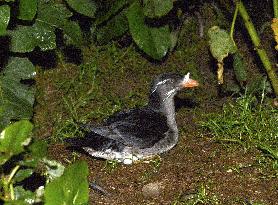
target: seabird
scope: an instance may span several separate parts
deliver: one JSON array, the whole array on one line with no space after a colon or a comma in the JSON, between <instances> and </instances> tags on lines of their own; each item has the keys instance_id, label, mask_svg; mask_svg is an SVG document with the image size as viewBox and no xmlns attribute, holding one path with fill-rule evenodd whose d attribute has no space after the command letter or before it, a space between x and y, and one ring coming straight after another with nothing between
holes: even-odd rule
<instances>
[{"instance_id":1,"label":"seabird","mask_svg":"<svg viewBox=\"0 0 278 205\"><path fill-rule=\"evenodd\" d=\"M127 164L132 164L132 162L152 157L165 152L173 148L178 143L178 130L175 118L175 110L174 97L177 93L179 91L185 88L192 88L198 86L198 82L190 78L190 73L184 76L174 73L164 73L156 77L151 84L149 99L149 103L145 107L131 109L127 111L121 111L108 118L102 125L98 126L90 124L82 125L82 127L85 131L85 136L83 137L67 138L66 141L73 147L81 148L93 157L114 160Z\"/></svg>"}]
</instances>

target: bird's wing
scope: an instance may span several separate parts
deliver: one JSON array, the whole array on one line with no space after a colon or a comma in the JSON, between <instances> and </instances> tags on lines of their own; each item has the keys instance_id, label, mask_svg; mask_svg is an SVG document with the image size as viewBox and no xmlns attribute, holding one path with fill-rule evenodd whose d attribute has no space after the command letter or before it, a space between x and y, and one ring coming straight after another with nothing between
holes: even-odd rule
<instances>
[{"instance_id":1,"label":"bird's wing","mask_svg":"<svg viewBox=\"0 0 278 205\"><path fill-rule=\"evenodd\" d=\"M103 137L108 138L112 140L116 140L120 141L122 140L121 138L115 131L111 126L96 126L88 124L84 125L83 124L83 128L85 128L90 134L90 136L99 135Z\"/></svg>"},{"instance_id":2,"label":"bird's wing","mask_svg":"<svg viewBox=\"0 0 278 205\"><path fill-rule=\"evenodd\" d=\"M151 109L147 108L143 108L141 109L133 109L127 112L122 112L110 117L106 122L106 125L103 131L107 132L107 126L115 135L114 140L115 137L127 145L134 146L141 148L151 147L154 144L160 140L165 137L165 133L170 129L167 123L167 118L161 113Z\"/></svg>"},{"instance_id":3,"label":"bird's wing","mask_svg":"<svg viewBox=\"0 0 278 205\"><path fill-rule=\"evenodd\" d=\"M97 136L101 136L110 142L120 144L127 146L134 146L140 148L145 148L150 147L161 139L165 137L165 133L170 129L167 123L167 118L161 113L151 109L147 108L143 108L141 109L132 109L126 112L120 112L115 114L106 120L105 124L102 126L85 125L83 126L88 132L88 136L91 138L95 138Z\"/></svg>"},{"instance_id":4,"label":"bird's wing","mask_svg":"<svg viewBox=\"0 0 278 205\"><path fill-rule=\"evenodd\" d=\"M115 113L104 121L105 126L106 125L109 125L115 122L121 121L121 120L125 119L131 115L136 115L138 112L138 110L142 110L140 109L129 109L131 110L126 110L120 111ZM146 109L146 108L141 109L144 110Z\"/></svg>"}]
</instances>

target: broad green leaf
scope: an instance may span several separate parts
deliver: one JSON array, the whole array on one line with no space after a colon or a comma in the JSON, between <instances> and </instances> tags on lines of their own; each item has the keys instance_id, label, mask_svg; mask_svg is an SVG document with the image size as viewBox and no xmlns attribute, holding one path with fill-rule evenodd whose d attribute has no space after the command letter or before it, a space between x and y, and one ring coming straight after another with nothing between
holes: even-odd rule
<instances>
[{"instance_id":1,"label":"broad green leaf","mask_svg":"<svg viewBox=\"0 0 278 205\"><path fill-rule=\"evenodd\" d=\"M37 0L20 0L19 3L19 13L18 18L22 20L32 20L36 14L37 10Z\"/></svg>"},{"instance_id":2,"label":"broad green leaf","mask_svg":"<svg viewBox=\"0 0 278 205\"><path fill-rule=\"evenodd\" d=\"M29 177L33 174L34 170L32 169L20 169L16 174L13 179L15 182L20 182Z\"/></svg>"},{"instance_id":3,"label":"broad green leaf","mask_svg":"<svg viewBox=\"0 0 278 205\"><path fill-rule=\"evenodd\" d=\"M163 16L167 14L173 7L173 0L162 0L164 1L158 0L144 0L143 3L144 15L145 15L151 18L158 18Z\"/></svg>"},{"instance_id":4,"label":"broad green leaf","mask_svg":"<svg viewBox=\"0 0 278 205\"><path fill-rule=\"evenodd\" d=\"M3 5L1 6L0 7L0 36L3 35L7 34L6 33L6 29L8 25L10 18L10 7L7 5Z\"/></svg>"},{"instance_id":5,"label":"broad green leaf","mask_svg":"<svg viewBox=\"0 0 278 205\"><path fill-rule=\"evenodd\" d=\"M72 44L78 46L82 45L83 43L83 41L82 32L78 23L73 21L68 21L64 24L63 29L64 36L66 40L67 45L68 44Z\"/></svg>"},{"instance_id":6,"label":"broad green leaf","mask_svg":"<svg viewBox=\"0 0 278 205\"><path fill-rule=\"evenodd\" d=\"M51 26L62 29L64 25L68 18L72 16L72 12L69 11L65 6L61 4L57 4L43 3L44 4L39 4L38 13L36 21L39 21L47 24L50 26Z\"/></svg>"},{"instance_id":7,"label":"broad green leaf","mask_svg":"<svg viewBox=\"0 0 278 205\"><path fill-rule=\"evenodd\" d=\"M87 179L88 173L88 169L87 164L83 161L79 162L76 162L65 169L64 173L61 177L54 180L46 185L45 194L45 205L59 205L63 204L72 205L80 205L88 203L88 183Z\"/></svg>"},{"instance_id":8,"label":"broad green leaf","mask_svg":"<svg viewBox=\"0 0 278 205\"><path fill-rule=\"evenodd\" d=\"M215 27L211 27L208 32L209 38L210 50L214 58L217 59L218 62L223 62L223 59L229 55L227 54L232 54L236 52L236 47L234 43L230 37L227 31L224 30L219 28L218 26L213 26Z\"/></svg>"},{"instance_id":9,"label":"broad green leaf","mask_svg":"<svg viewBox=\"0 0 278 205\"><path fill-rule=\"evenodd\" d=\"M43 51L51 50L56 48L56 41L55 28L52 27L45 23L40 21L36 21L34 25L32 27L33 35L35 43L36 46L41 47L39 48Z\"/></svg>"},{"instance_id":10,"label":"broad green leaf","mask_svg":"<svg viewBox=\"0 0 278 205\"><path fill-rule=\"evenodd\" d=\"M35 48L36 44L35 40L33 36L33 31L32 27L28 26L18 26L16 29L9 31L11 38L10 48L12 52L17 52L21 53L30 52Z\"/></svg>"},{"instance_id":11,"label":"broad green leaf","mask_svg":"<svg viewBox=\"0 0 278 205\"><path fill-rule=\"evenodd\" d=\"M39 29L38 35L42 42L38 44L42 50L52 49L56 47L55 39L56 39L54 32L54 28L58 28L63 30L64 36L68 43L78 46L82 45L83 41L83 38L81 30L79 26L76 22L67 19L72 16L72 12L69 11L64 5L60 4L54 4L56 5L44 3L39 5L38 15L36 21L37 26Z\"/></svg>"},{"instance_id":12,"label":"broad green leaf","mask_svg":"<svg viewBox=\"0 0 278 205\"><path fill-rule=\"evenodd\" d=\"M233 66L236 78L239 82L242 82L247 80L246 64L245 63L242 57L239 52L236 52L233 56Z\"/></svg>"},{"instance_id":13,"label":"broad green leaf","mask_svg":"<svg viewBox=\"0 0 278 205\"><path fill-rule=\"evenodd\" d=\"M60 163L56 161L52 160L44 159L41 161L45 164L46 168L45 175L47 176L48 180L52 180L61 176L64 172L65 167Z\"/></svg>"},{"instance_id":14,"label":"broad green leaf","mask_svg":"<svg viewBox=\"0 0 278 205\"><path fill-rule=\"evenodd\" d=\"M14 194L15 200L19 200L13 203L15 204L13 205L18 204L16 205L27 204L34 204L34 202L36 198L35 193L32 192L28 190L26 190L21 186L16 186L14 189Z\"/></svg>"},{"instance_id":15,"label":"broad green leaf","mask_svg":"<svg viewBox=\"0 0 278 205\"><path fill-rule=\"evenodd\" d=\"M56 37L54 32L55 28L50 26L49 25L45 23L37 20L33 26L18 26L15 30L9 31L11 38L11 51L16 52L22 53L29 52L33 51L36 46L40 47L43 51L54 49L56 48Z\"/></svg>"},{"instance_id":16,"label":"broad green leaf","mask_svg":"<svg viewBox=\"0 0 278 205\"><path fill-rule=\"evenodd\" d=\"M35 69L32 63L26 58L13 57L11 58L10 59L8 64L6 67L3 71L3 73L6 77L11 78L12 78L19 81L21 80L30 79L34 78L36 74Z\"/></svg>"},{"instance_id":17,"label":"broad green leaf","mask_svg":"<svg viewBox=\"0 0 278 205\"><path fill-rule=\"evenodd\" d=\"M128 22L126 16L124 12L122 12L116 16L111 20L104 26L100 28L97 32L97 40L100 44L107 43L111 40L121 36L128 30Z\"/></svg>"},{"instance_id":18,"label":"broad green leaf","mask_svg":"<svg viewBox=\"0 0 278 205\"><path fill-rule=\"evenodd\" d=\"M70 7L79 13L92 18L95 16L96 10L97 9L96 4L94 1L90 0L66 0Z\"/></svg>"},{"instance_id":19,"label":"broad green leaf","mask_svg":"<svg viewBox=\"0 0 278 205\"><path fill-rule=\"evenodd\" d=\"M34 89L35 88L31 87L30 88L26 85L21 84L20 82L15 79L10 77L3 76L0 80L2 90L3 89L4 94L3 99L1 106L5 106L6 111L4 112L9 115L5 117L10 117L10 119L25 119L31 117L32 115L34 99ZM0 116L2 116L2 113L0 113Z\"/></svg>"},{"instance_id":20,"label":"broad green leaf","mask_svg":"<svg viewBox=\"0 0 278 205\"><path fill-rule=\"evenodd\" d=\"M11 119L15 120L24 119L30 119L33 114L34 92L34 87L25 85L21 83L21 80L33 79L36 73L34 67L30 61L26 58L11 57L8 64L0 76L0 131L9 123Z\"/></svg>"},{"instance_id":21,"label":"broad green leaf","mask_svg":"<svg viewBox=\"0 0 278 205\"><path fill-rule=\"evenodd\" d=\"M10 125L3 130L0 135L0 151L1 155L6 156L6 160L1 161L0 164L4 164L8 159L14 155L16 155L24 151L24 147L30 143L31 137L30 137L33 127L32 123L31 123L27 120L21 120Z\"/></svg>"},{"instance_id":22,"label":"broad green leaf","mask_svg":"<svg viewBox=\"0 0 278 205\"><path fill-rule=\"evenodd\" d=\"M96 19L95 24L97 25L101 24L106 21L114 15L116 15L118 11L128 4L129 1L127 0L116 0L118 1L114 1L111 7L108 12L105 12L104 15L103 15Z\"/></svg>"},{"instance_id":23,"label":"broad green leaf","mask_svg":"<svg viewBox=\"0 0 278 205\"><path fill-rule=\"evenodd\" d=\"M169 26L165 26L156 28L146 26L144 20L144 16L142 8L140 6L139 2L136 1L128 8L127 15L128 20L129 24L129 28L134 41L144 52L153 58L158 60L165 56L171 46L170 33Z\"/></svg>"}]
</instances>

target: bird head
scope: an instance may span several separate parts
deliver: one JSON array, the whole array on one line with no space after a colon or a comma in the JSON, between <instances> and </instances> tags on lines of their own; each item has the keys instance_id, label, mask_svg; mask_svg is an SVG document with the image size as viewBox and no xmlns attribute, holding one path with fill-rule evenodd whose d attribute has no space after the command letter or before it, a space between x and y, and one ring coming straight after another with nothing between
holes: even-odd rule
<instances>
[{"instance_id":1,"label":"bird head","mask_svg":"<svg viewBox=\"0 0 278 205\"><path fill-rule=\"evenodd\" d=\"M154 95L157 94L165 100L169 98L173 98L176 93L181 90L185 88L192 88L198 86L199 84L197 81L190 78L190 73L187 73L187 74L183 76L179 74L173 73L165 73L156 77L152 83L151 89L150 91L150 95Z\"/></svg>"}]
</instances>

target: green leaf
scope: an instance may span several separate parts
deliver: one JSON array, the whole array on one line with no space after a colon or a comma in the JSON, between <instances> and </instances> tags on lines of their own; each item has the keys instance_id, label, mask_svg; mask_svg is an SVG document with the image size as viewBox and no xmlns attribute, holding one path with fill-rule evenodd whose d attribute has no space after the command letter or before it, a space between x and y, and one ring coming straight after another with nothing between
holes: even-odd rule
<instances>
[{"instance_id":1,"label":"green leaf","mask_svg":"<svg viewBox=\"0 0 278 205\"><path fill-rule=\"evenodd\" d=\"M13 179L15 182L20 182L29 177L33 174L34 170L33 172L33 169L20 169L16 174Z\"/></svg>"},{"instance_id":2,"label":"green leaf","mask_svg":"<svg viewBox=\"0 0 278 205\"><path fill-rule=\"evenodd\" d=\"M69 11L64 5L60 4L50 4L44 3L39 5L38 16L36 20L38 28L40 28L38 33L42 42L38 44L42 50L47 50L52 49L56 47L55 39L56 39L54 32L54 28L58 28L63 30L64 36L68 44L72 44L78 46L82 45L83 39L82 32L77 22L71 21L67 19L72 16L72 12Z\"/></svg>"},{"instance_id":3,"label":"green leaf","mask_svg":"<svg viewBox=\"0 0 278 205\"><path fill-rule=\"evenodd\" d=\"M72 12L69 11L64 5L60 4L41 3L40 5L39 3L38 13L36 21L39 21L54 27L62 29L66 21L68 21L67 19L72 16Z\"/></svg>"},{"instance_id":4,"label":"green leaf","mask_svg":"<svg viewBox=\"0 0 278 205\"><path fill-rule=\"evenodd\" d=\"M45 141L39 140L37 141L35 141L30 145L28 147L29 152L24 155L24 159L20 161L19 162L18 164L22 166L34 168L38 166L39 163L44 162L47 155L47 144ZM51 167L53 168L51 169L56 169L56 165L55 168ZM47 166L46 169L48 168Z\"/></svg>"},{"instance_id":5,"label":"green leaf","mask_svg":"<svg viewBox=\"0 0 278 205\"><path fill-rule=\"evenodd\" d=\"M64 172L65 167L60 163L56 161L52 160L44 159L42 161L45 165L46 166L46 170L45 175L47 176L48 180L52 180L61 176Z\"/></svg>"},{"instance_id":6,"label":"green leaf","mask_svg":"<svg viewBox=\"0 0 278 205\"><path fill-rule=\"evenodd\" d=\"M47 156L47 142L40 140L36 140L38 141L35 141L28 147L31 152L31 156L34 158L38 158L41 159Z\"/></svg>"},{"instance_id":7,"label":"green leaf","mask_svg":"<svg viewBox=\"0 0 278 205\"><path fill-rule=\"evenodd\" d=\"M111 20L104 26L100 28L97 32L97 40L99 44L107 43L111 40L121 36L128 30L128 22L126 16L124 12L121 12L120 14L116 16Z\"/></svg>"},{"instance_id":8,"label":"green leaf","mask_svg":"<svg viewBox=\"0 0 278 205\"><path fill-rule=\"evenodd\" d=\"M69 21L68 18L72 16L72 12L69 11L65 6L61 4L57 4L43 3L40 2L38 6L38 12L36 20L32 27L28 26L19 26L14 30L9 32L11 36L11 51L16 52L24 53L33 51L36 46L38 46L44 51L56 48L56 41L55 28L63 29L68 27L67 25Z\"/></svg>"},{"instance_id":9,"label":"green leaf","mask_svg":"<svg viewBox=\"0 0 278 205\"><path fill-rule=\"evenodd\" d=\"M9 31L9 33L11 37L11 51L16 52L22 53L29 52L33 51L36 46L38 46L44 51L54 49L56 48L56 37L54 32L55 28L50 26L49 25L45 23L40 21L36 21L34 25L32 27L28 26L18 26L15 30Z\"/></svg>"},{"instance_id":10,"label":"green leaf","mask_svg":"<svg viewBox=\"0 0 278 205\"><path fill-rule=\"evenodd\" d=\"M33 31L32 27L28 26L19 26L14 30L9 31L9 33L11 37L11 41L10 48L12 52L17 52L21 53L30 52L35 48L36 44L36 43L33 37Z\"/></svg>"},{"instance_id":11,"label":"green leaf","mask_svg":"<svg viewBox=\"0 0 278 205\"><path fill-rule=\"evenodd\" d=\"M8 25L10 18L10 7L7 5L3 5L1 6L0 7L0 36L3 35L7 34L6 33L6 29Z\"/></svg>"},{"instance_id":12,"label":"green leaf","mask_svg":"<svg viewBox=\"0 0 278 205\"><path fill-rule=\"evenodd\" d=\"M34 39L35 42L33 43L37 46L39 46L42 51L44 51L51 50L56 48L56 40L55 29L44 22L36 21L34 25L32 26Z\"/></svg>"},{"instance_id":13,"label":"green leaf","mask_svg":"<svg viewBox=\"0 0 278 205\"><path fill-rule=\"evenodd\" d=\"M0 78L0 131L9 123L11 119L15 120L24 119L29 119L32 117L33 113L34 95L35 91L33 86L28 86L21 83L21 80L33 79L36 73L33 64L26 58L11 57L8 64L4 69Z\"/></svg>"},{"instance_id":14,"label":"green leaf","mask_svg":"<svg viewBox=\"0 0 278 205\"><path fill-rule=\"evenodd\" d=\"M232 54L236 52L237 49L233 41L225 30L221 29L217 26L214 26L210 28L208 32L209 38L210 50L214 58L217 59L218 62L223 62L223 59L229 55L227 54Z\"/></svg>"},{"instance_id":15,"label":"green leaf","mask_svg":"<svg viewBox=\"0 0 278 205\"><path fill-rule=\"evenodd\" d=\"M111 7L108 12L105 12L104 15L103 15L96 19L95 24L97 25L101 24L106 21L114 15L116 15L118 11L128 4L129 1L127 0L118 0L114 2L113 3Z\"/></svg>"},{"instance_id":16,"label":"green leaf","mask_svg":"<svg viewBox=\"0 0 278 205\"><path fill-rule=\"evenodd\" d=\"M79 46L83 44L83 41L82 32L78 23L73 21L68 21L64 24L63 28L64 38L66 39L66 43L68 44L72 44L78 46Z\"/></svg>"},{"instance_id":17,"label":"green leaf","mask_svg":"<svg viewBox=\"0 0 278 205\"><path fill-rule=\"evenodd\" d=\"M233 56L233 66L236 78L239 82L247 81L247 78L246 65L242 57L239 52L236 52Z\"/></svg>"},{"instance_id":18,"label":"green leaf","mask_svg":"<svg viewBox=\"0 0 278 205\"><path fill-rule=\"evenodd\" d=\"M173 7L173 0L162 0L164 1L158 0L144 0L143 3L144 15L151 18L158 18L163 16L167 14Z\"/></svg>"},{"instance_id":19,"label":"green leaf","mask_svg":"<svg viewBox=\"0 0 278 205\"><path fill-rule=\"evenodd\" d=\"M157 28L148 27L144 22L144 17L142 9L140 6L139 2L136 1L128 8L127 15L128 20L129 24L129 28L134 41L144 52L153 58L158 60L165 56L171 46L170 33L169 26L165 26Z\"/></svg>"},{"instance_id":20,"label":"green leaf","mask_svg":"<svg viewBox=\"0 0 278 205\"><path fill-rule=\"evenodd\" d=\"M5 69L3 70L3 74L7 77L12 79L20 81L21 80L30 79L34 78L36 74L35 69L32 63L26 58L25 58L14 57L10 58L9 62Z\"/></svg>"},{"instance_id":21,"label":"green leaf","mask_svg":"<svg viewBox=\"0 0 278 205\"><path fill-rule=\"evenodd\" d=\"M23 120L16 122L3 130L0 135L0 151L1 155L5 156L5 160L0 161L0 164L4 164L8 159L14 155L16 155L24 151L24 146L28 145L31 139L30 135L32 131L33 127L32 123L31 123L27 120Z\"/></svg>"},{"instance_id":22,"label":"green leaf","mask_svg":"<svg viewBox=\"0 0 278 205\"><path fill-rule=\"evenodd\" d=\"M35 194L32 192L28 190L26 190L21 186L16 186L14 189L14 194L15 200L17 200L19 201L17 202L14 202L14 205L16 204L20 205L21 204L31 204L27 202L34 202L36 198ZM20 202L22 203L17 203ZM10 204L12 204L11 202Z\"/></svg>"},{"instance_id":23,"label":"green leaf","mask_svg":"<svg viewBox=\"0 0 278 205\"><path fill-rule=\"evenodd\" d=\"M82 161L81 162L77 162L73 164L66 168L64 173L61 177L54 180L47 185L45 191L45 205L59 205L63 204L72 205L79 205L88 203L88 183L87 179L88 173L88 168L86 162Z\"/></svg>"},{"instance_id":24,"label":"green leaf","mask_svg":"<svg viewBox=\"0 0 278 205\"><path fill-rule=\"evenodd\" d=\"M70 7L79 13L92 18L95 16L96 10L97 9L96 4L94 1L90 0L66 0Z\"/></svg>"},{"instance_id":25,"label":"green leaf","mask_svg":"<svg viewBox=\"0 0 278 205\"><path fill-rule=\"evenodd\" d=\"M20 0L19 5L19 13L18 18L22 20L32 20L36 14L37 10L37 0Z\"/></svg>"}]
</instances>

